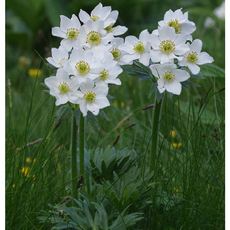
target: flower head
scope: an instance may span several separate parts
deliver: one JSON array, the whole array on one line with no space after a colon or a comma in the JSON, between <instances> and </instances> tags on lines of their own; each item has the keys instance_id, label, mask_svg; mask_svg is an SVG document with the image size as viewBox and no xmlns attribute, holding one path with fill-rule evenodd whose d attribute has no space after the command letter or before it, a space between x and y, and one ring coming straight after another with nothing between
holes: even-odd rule
<instances>
[{"instance_id":1,"label":"flower head","mask_svg":"<svg viewBox=\"0 0 230 230\"><path fill-rule=\"evenodd\" d=\"M184 43L187 41L185 36L180 34L176 34L174 28L173 28L165 26L158 29L159 33L159 36L152 34L151 33L150 42L153 49L150 52L151 60L154 62L159 62L162 64L170 62L172 63L175 59L181 60L182 58L179 56L185 54L189 49L188 45Z\"/></svg>"},{"instance_id":2,"label":"flower head","mask_svg":"<svg viewBox=\"0 0 230 230\"><path fill-rule=\"evenodd\" d=\"M196 27L194 23L188 20L188 12L184 13L183 13L181 9L179 9L174 12L171 10L167 11L164 16L164 20L158 22L160 27L168 26L174 28L176 34L182 34L186 36L187 40L192 40L192 36L191 35L196 29ZM157 33L157 31L154 32Z\"/></svg>"},{"instance_id":3,"label":"flower head","mask_svg":"<svg viewBox=\"0 0 230 230\"><path fill-rule=\"evenodd\" d=\"M157 79L158 77L158 82L157 80L158 85L157 87L160 93L163 93L165 90L173 94L180 95L182 87L180 82L182 82L188 80L190 77L189 73L184 70L178 69L177 70L177 66L174 64L165 64L159 65L161 64L154 64L156 65L151 65L150 68L153 74Z\"/></svg>"},{"instance_id":4,"label":"flower head","mask_svg":"<svg viewBox=\"0 0 230 230\"><path fill-rule=\"evenodd\" d=\"M127 36L125 39L125 43L121 45L120 44L120 49L125 52L127 53L121 60L126 63L128 63L138 59L141 63L147 66L149 65L150 56L149 52L150 50L150 46L149 42L150 38L150 35L147 30L145 30L140 33L139 39L134 36Z\"/></svg>"},{"instance_id":5,"label":"flower head","mask_svg":"<svg viewBox=\"0 0 230 230\"><path fill-rule=\"evenodd\" d=\"M190 69L193 74L198 74L200 71L200 67L197 65L203 65L207 63L212 63L214 60L209 54L205 52L201 52L202 48L202 41L198 39L197 39L193 41L191 45L189 45L190 50L184 55L184 57L179 63L180 66L186 66Z\"/></svg>"},{"instance_id":6,"label":"flower head","mask_svg":"<svg viewBox=\"0 0 230 230\"><path fill-rule=\"evenodd\" d=\"M61 15L60 18L61 22L60 23L60 27L56 27L52 28L52 35L58 37L63 38L63 40L61 42L61 46L67 50L67 51L71 51L70 50L78 45L79 35L81 25L76 15L73 14L71 18L72 19L70 19L65 16Z\"/></svg>"},{"instance_id":7,"label":"flower head","mask_svg":"<svg viewBox=\"0 0 230 230\"><path fill-rule=\"evenodd\" d=\"M52 48L51 51L52 57L48 57L47 60L50 64L57 68L61 68L65 66L68 62L68 51L66 51L61 45L58 49L56 48Z\"/></svg>"},{"instance_id":8,"label":"flower head","mask_svg":"<svg viewBox=\"0 0 230 230\"><path fill-rule=\"evenodd\" d=\"M94 83L92 80L88 79L86 81L80 84L80 91L77 91L77 94L79 98L77 102L79 104L81 112L83 113L83 117L87 115L87 111L91 111L94 115L98 115L100 109L104 108L110 105L110 104L106 96L107 96L108 92L108 86L106 85L101 85L97 86L97 84L94 88Z\"/></svg>"},{"instance_id":9,"label":"flower head","mask_svg":"<svg viewBox=\"0 0 230 230\"><path fill-rule=\"evenodd\" d=\"M94 80L95 79L99 76L100 72L102 69L102 64L100 61L100 59L97 61L94 56L93 52L91 50L87 50L79 49L75 49L74 48L70 56L70 60L67 66L66 65L66 70L69 74L74 75L78 79L79 83L85 82L87 78L88 79Z\"/></svg>"},{"instance_id":10,"label":"flower head","mask_svg":"<svg viewBox=\"0 0 230 230\"><path fill-rule=\"evenodd\" d=\"M118 26L114 27L115 22L116 23L118 16L118 11L111 11L111 7L109 6L103 6L100 2L92 11L90 14L90 15L86 12L84 10L80 10L79 17L82 22L85 23L90 20L91 20L95 21L100 20L104 22L104 30L108 33L110 33L115 36L123 34L127 31L127 28L123 26Z\"/></svg>"},{"instance_id":11,"label":"flower head","mask_svg":"<svg viewBox=\"0 0 230 230\"><path fill-rule=\"evenodd\" d=\"M56 76L52 76L50 77L45 79L45 84L48 86L50 90L50 94L56 98L56 104L57 106L69 102L76 103L76 102L78 98L75 94L79 87L79 85L77 79L73 77L71 78L69 78L69 76L67 72L63 69L58 69L57 72Z\"/></svg>"},{"instance_id":12,"label":"flower head","mask_svg":"<svg viewBox=\"0 0 230 230\"><path fill-rule=\"evenodd\" d=\"M100 20L95 21L91 20L89 20L83 25L80 31L80 42L82 47L94 49L95 47L99 47L107 45L112 38L114 38L110 35L105 33L107 32L104 29L104 22Z\"/></svg>"},{"instance_id":13,"label":"flower head","mask_svg":"<svg viewBox=\"0 0 230 230\"><path fill-rule=\"evenodd\" d=\"M122 69L117 63L117 62L112 59L111 56L107 56L107 58L102 61L103 68L99 74L100 74L98 78L96 79L96 83L97 85L102 84L110 84L121 85L121 83L120 79L117 78L119 74L121 74L123 70Z\"/></svg>"}]
</instances>

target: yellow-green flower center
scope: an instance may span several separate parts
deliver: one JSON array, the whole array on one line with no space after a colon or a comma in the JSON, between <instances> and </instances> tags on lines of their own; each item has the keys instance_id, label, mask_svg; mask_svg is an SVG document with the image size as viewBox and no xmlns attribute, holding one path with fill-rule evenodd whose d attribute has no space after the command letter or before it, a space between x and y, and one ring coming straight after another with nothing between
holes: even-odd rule
<instances>
[{"instance_id":1,"label":"yellow-green flower center","mask_svg":"<svg viewBox=\"0 0 230 230\"><path fill-rule=\"evenodd\" d=\"M166 41L162 41L159 46L161 52L165 53L166 54L171 54L174 50L175 52L175 46L174 42L173 42L170 40L164 40Z\"/></svg>"},{"instance_id":2,"label":"yellow-green flower center","mask_svg":"<svg viewBox=\"0 0 230 230\"><path fill-rule=\"evenodd\" d=\"M105 28L106 32L109 33L110 33L114 30L113 25L114 24L111 24Z\"/></svg>"},{"instance_id":3,"label":"yellow-green flower center","mask_svg":"<svg viewBox=\"0 0 230 230\"><path fill-rule=\"evenodd\" d=\"M174 74L171 72L168 71L164 73L163 77L166 82L173 82L175 79L175 74Z\"/></svg>"},{"instance_id":4,"label":"yellow-green flower center","mask_svg":"<svg viewBox=\"0 0 230 230\"><path fill-rule=\"evenodd\" d=\"M84 75L88 74L90 70L90 66L87 62L83 61L79 61L75 66L76 69L80 75Z\"/></svg>"},{"instance_id":5,"label":"yellow-green flower center","mask_svg":"<svg viewBox=\"0 0 230 230\"><path fill-rule=\"evenodd\" d=\"M111 51L112 54L115 61L118 61L121 57L121 51L119 49L115 48L114 47Z\"/></svg>"},{"instance_id":6,"label":"yellow-green flower center","mask_svg":"<svg viewBox=\"0 0 230 230\"><path fill-rule=\"evenodd\" d=\"M96 97L96 93L94 92L88 91L90 92L87 92L84 96L84 98L87 102L92 103L95 101Z\"/></svg>"},{"instance_id":7,"label":"yellow-green flower center","mask_svg":"<svg viewBox=\"0 0 230 230\"><path fill-rule=\"evenodd\" d=\"M76 40L79 34L79 30L75 28L69 28L71 29L67 29L67 33L66 34L68 39L72 40Z\"/></svg>"},{"instance_id":8,"label":"yellow-green flower center","mask_svg":"<svg viewBox=\"0 0 230 230\"><path fill-rule=\"evenodd\" d=\"M102 80L106 80L109 76L109 72L105 69L103 69L100 73L100 79Z\"/></svg>"},{"instance_id":9,"label":"yellow-green flower center","mask_svg":"<svg viewBox=\"0 0 230 230\"><path fill-rule=\"evenodd\" d=\"M62 63L64 60L68 60L66 58L62 58L59 62L59 64L62 68L63 67Z\"/></svg>"},{"instance_id":10,"label":"yellow-green flower center","mask_svg":"<svg viewBox=\"0 0 230 230\"><path fill-rule=\"evenodd\" d=\"M91 18L93 21L96 21L100 19L98 16L94 15L92 15Z\"/></svg>"},{"instance_id":11,"label":"yellow-green flower center","mask_svg":"<svg viewBox=\"0 0 230 230\"><path fill-rule=\"evenodd\" d=\"M187 57L187 61L191 63L196 63L198 59L198 54L195 52L193 51L189 53Z\"/></svg>"},{"instance_id":12,"label":"yellow-green flower center","mask_svg":"<svg viewBox=\"0 0 230 230\"><path fill-rule=\"evenodd\" d=\"M171 27L173 27L175 30L176 34L180 34L182 29L181 24L179 24L177 19L173 20L172 19L169 23L168 21L168 26Z\"/></svg>"},{"instance_id":13,"label":"yellow-green flower center","mask_svg":"<svg viewBox=\"0 0 230 230\"><path fill-rule=\"evenodd\" d=\"M135 45L133 49L134 51L141 54L142 53L145 51L145 47L143 43L144 42L138 41Z\"/></svg>"},{"instance_id":14,"label":"yellow-green flower center","mask_svg":"<svg viewBox=\"0 0 230 230\"><path fill-rule=\"evenodd\" d=\"M70 90L70 89L67 83L63 82L61 83L60 84L58 87L61 94L65 94L71 91Z\"/></svg>"},{"instance_id":15,"label":"yellow-green flower center","mask_svg":"<svg viewBox=\"0 0 230 230\"><path fill-rule=\"evenodd\" d=\"M87 42L92 45L95 45L96 46L100 44L102 39L101 38L101 34L95 31L90 31L92 32L88 33L87 38Z\"/></svg>"}]
</instances>

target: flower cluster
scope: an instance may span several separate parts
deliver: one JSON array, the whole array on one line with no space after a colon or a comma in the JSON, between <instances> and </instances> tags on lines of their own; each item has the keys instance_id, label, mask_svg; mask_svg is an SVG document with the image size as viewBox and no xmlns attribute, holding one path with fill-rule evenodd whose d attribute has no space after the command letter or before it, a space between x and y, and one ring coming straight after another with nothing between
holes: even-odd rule
<instances>
[{"instance_id":1,"label":"flower cluster","mask_svg":"<svg viewBox=\"0 0 230 230\"><path fill-rule=\"evenodd\" d=\"M119 48L124 42L122 38L116 37L125 33L128 29L123 26L114 26L118 17L118 11L112 11L110 6L106 7L99 3L90 14L80 9L79 18L73 14L71 19L64 16L60 16L60 27L56 27L52 28L52 35L62 39L59 48L52 48L51 52L52 56L46 59L53 67L57 68L56 76L52 76L45 79L45 83L50 90L50 94L55 97L57 106L68 102L79 105L79 108L85 117L90 110L94 115L98 115L100 109L104 108L110 105L107 97L109 88L108 87L109 84L121 85L121 81L117 78L122 71L121 65L130 63L121 60L126 53Z\"/></svg>"},{"instance_id":2,"label":"flower cluster","mask_svg":"<svg viewBox=\"0 0 230 230\"><path fill-rule=\"evenodd\" d=\"M167 11L164 16L164 20L160 21L158 29L153 31L151 35L147 30L141 31L139 38L132 36L126 36L124 44L120 45L120 49L128 54L123 55L121 61L131 64L135 60L137 60L144 65L149 67L151 69L152 73L157 79L158 89L162 94L165 90L173 94L180 95L182 87L180 83L190 79L190 74L188 68L194 76L200 72L200 65L213 62L213 58L205 52L201 52L202 48L202 41L198 39L194 40L194 42L191 34L197 29L194 23L188 20L188 12L184 13L179 9L174 12L171 10Z\"/></svg>"}]
</instances>

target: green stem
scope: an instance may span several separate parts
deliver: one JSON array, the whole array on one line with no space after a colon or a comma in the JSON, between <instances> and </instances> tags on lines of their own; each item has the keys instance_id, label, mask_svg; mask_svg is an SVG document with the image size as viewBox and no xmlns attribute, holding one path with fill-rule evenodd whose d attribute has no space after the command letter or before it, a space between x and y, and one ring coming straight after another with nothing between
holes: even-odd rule
<instances>
[{"instance_id":1,"label":"green stem","mask_svg":"<svg viewBox=\"0 0 230 230\"><path fill-rule=\"evenodd\" d=\"M75 112L77 110L73 109L72 120L72 145L71 149L72 155L72 193L73 197L77 199L78 197L78 192L76 188L77 184L77 126Z\"/></svg>"},{"instance_id":2,"label":"green stem","mask_svg":"<svg viewBox=\"0 0 230 230\"><path fill-rule=\"evenodd\" d=\"M156 98L155 100L155 106L153 112L153 116L152 133L152 140L151 151L150 164L150 168L153 170L155 167L156 160L157 154L158 144L158 140L159 132L158 134L159 128L159 123L161 111L163 100L162 98L158 103Z\"/></svg>"},{"instance_id":3,"label":"green stem","mask_svg":"<svg viewBox=\"0 0 230 230\"><path fill-rule=\"evenodd\" d=\"M82 112L80 116L79 132L79 144L80 160L80 175L84 175L84 118L82 114Z\"/></svg>"}]
</instances>

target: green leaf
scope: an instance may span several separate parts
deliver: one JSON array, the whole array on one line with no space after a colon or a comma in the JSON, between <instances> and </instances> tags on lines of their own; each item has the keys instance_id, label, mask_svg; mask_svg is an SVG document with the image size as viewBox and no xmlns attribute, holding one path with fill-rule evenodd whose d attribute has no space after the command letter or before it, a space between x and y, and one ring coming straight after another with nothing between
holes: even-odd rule
<instances>
[{"instance_id":1,"label":"green leaf","mask_svg":"<svg viewBox=\"0 0 230 230\"><path fill-rule=\"evenodd\" d=\"M225 78L225 70L213 64L208 64L203 66L202 65L201 72L204 77L218 77Z\"/></svg>"}]
</instances>

